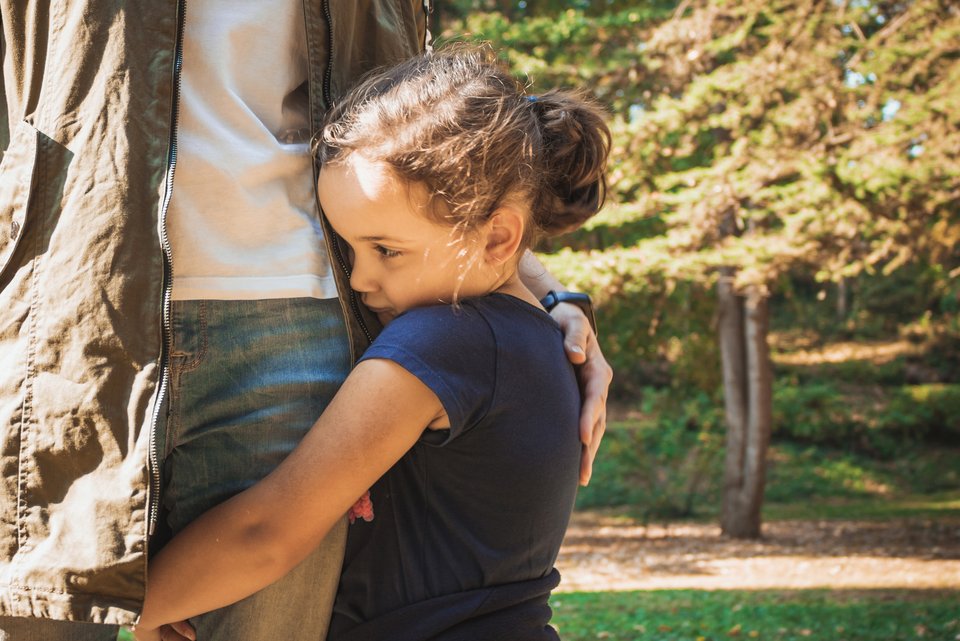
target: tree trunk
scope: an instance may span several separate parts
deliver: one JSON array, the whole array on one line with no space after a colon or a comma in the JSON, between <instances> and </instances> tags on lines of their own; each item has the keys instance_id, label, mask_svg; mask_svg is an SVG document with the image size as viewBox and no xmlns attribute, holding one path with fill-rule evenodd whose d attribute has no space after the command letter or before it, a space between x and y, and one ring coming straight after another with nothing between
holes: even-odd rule
<instances>
[{"instance_id":1,"label":"tree trunk","mask_svg":"<svg viewBox=\"0 0 960 641\"><path fill-rule=\"evenodd\" d=\"M768 327L768 306L766 297L758 291L749 291L746 297L737 294L733 287L734 270L724 268L718 286L719 320L718 328L722 365L727 428L723 501L721 527L724 534L737 538L758 538L761 533L761 512L766 476L766 459L772 423L772 372L767 341Z\"/></svg>"}]
</instances>

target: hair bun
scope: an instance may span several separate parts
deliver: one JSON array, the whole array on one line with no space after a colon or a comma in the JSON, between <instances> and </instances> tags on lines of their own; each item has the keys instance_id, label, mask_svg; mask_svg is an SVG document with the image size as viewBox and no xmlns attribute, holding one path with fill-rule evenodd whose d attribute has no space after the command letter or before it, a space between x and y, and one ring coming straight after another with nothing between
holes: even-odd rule
<instances>
[{"instance_id":1,"label":"hair bun","mask_svg":"<svg viewBox=\"0 0 960 641\"><path fill-rule=\"evenodd\" d=\"M611 136L599 107L581 94L562 90L551 90L535 98L530 104L537 116L542 138L541 164L545 187L533 207L534 219L541 231L548 235L561 234L578 226L597 213L602 206L606 195L606 164L611 142Z\"/></svg>"}]
</instances>

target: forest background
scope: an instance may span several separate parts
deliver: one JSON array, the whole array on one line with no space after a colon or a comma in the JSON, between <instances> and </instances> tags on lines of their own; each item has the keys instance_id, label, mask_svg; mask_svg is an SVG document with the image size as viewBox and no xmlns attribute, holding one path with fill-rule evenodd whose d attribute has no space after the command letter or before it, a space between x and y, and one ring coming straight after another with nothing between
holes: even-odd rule
<instances>
[{"instance_id":1,"label":"forest background","mask_svg":"<svg viewBox=\"0 0 960 641\"><path fill-rule=\"evenodd\" d=\"M834 447L884 461L903 456L912 446L960 444L960 107L960 6L939 0L885 2L870 0L707 0L678 2L451 0L435 8L441 38L490 40L535 93L556 86L586 88L607 108L614 134L608 206L583 229L539 248L545 264L572 288L591 293L597 306L601 343L616 372L612 393L616 418L627 416L640 426L633 436L649 470L635 470L636 493L625 487L621 499L652 515L681 516L696 510L703 496L719 504L725 434L731 420L726 362L746 358L744 376L767 379L733 390L746 400L747 421L767 422L774 441ZM770 416L748 406L762 401L765 386L769 387ZM743 317L726 335L730 301ZM955 469L942 479L945 490L960 485ZM584 503L615 500L586 493Z\"/></svg>"},{"instance_id":2,"label":"forest background","mask_svg":"<svg viewBox=\"0 0 960 641\"><path fill-rule=\"evenodd\" d=\"M960 639L960 246L960 3L944 0L566 0L443 0L435 3L432 29L439 39L489 40L535 94L556 86L585 88L605 106L613 133L609 197L606 209L580 231L538 247L543 263L572 289L589 292L596 303L601 343L615 370L609 427L592 485L579 493L578 510L634 527L642 539L658 524L713 523L726 541L764 536L767 544L821 526L820 553L838 559L847 540L835 532L887 532L867 546L877 558L909 554L888 539L914 537L910 554L932 566L945 593L878 592L839 615L816 600L844 600L839 590L817 595L721 597L706 593L615 593L616 581L556 612L564 638L712 639L733 637L855 639L919 638ZM584 535L589 563L598 563L597 536ZM645 540L629 554L646 555L657 541ZM743 607L752 608L753 621L732 622ZM863 585L897 585L872 576ZM704 584L713 578L699 565Z\"/></svg>"}]
</instances>

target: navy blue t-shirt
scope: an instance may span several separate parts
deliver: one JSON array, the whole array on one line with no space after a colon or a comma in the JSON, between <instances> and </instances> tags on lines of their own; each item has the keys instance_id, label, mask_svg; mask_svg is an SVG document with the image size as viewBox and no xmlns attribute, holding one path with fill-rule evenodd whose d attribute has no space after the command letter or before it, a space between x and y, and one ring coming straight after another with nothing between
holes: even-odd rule
<instances>
[{"instance_id":1,"label":"navy blue t-shirt","mask_svg":"<svg viewBox=\"0 0 960 641\"><path fill-rule=\"evenodd\" d=\"M389 359L415 375L438 396L450 420L450 430L427 430L411 450L371 488L374 520L350 525L345 560L329 640L376 639L531 639L557 639L556 632L546 624L551 614L546 600L559 578L553 567L573 506L578 480L580 451L578 428L580 401L575 374L563 350L561 330L548 314L510 295L495 294L463 301L460 307L438 306L411 310L392 321L360 359Z\"/></svg>"}]
</instances>

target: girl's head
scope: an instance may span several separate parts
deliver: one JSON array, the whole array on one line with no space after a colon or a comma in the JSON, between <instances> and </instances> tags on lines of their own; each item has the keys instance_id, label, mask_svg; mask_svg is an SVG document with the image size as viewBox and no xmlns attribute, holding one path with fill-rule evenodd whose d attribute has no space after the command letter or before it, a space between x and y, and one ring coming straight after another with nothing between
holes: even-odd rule
<instances>
[{"instance_id":1,"label":"girl's head","mask_svg":"<svg viewBox=\"0 0 960 641\"><path fill-rule=\"evenodd\" d=\"M569 232L599 210L605 195L604 172L610 137L599 109L576 94L557 90L530 98L487 46L456 45L429 52L366 79L331 111L315 147L323 166L320 181L321 204L334 227L353 247L358 271L363 253L356 243L371 238L387 239L384 234L350 234L363 217L356 212L368 208L371 220L420 234L425 232L411 221L389 220L403 207L435 231L449 251L440 251L440 246L372 247L386 264L404 255L424 271L438 272L443 265L455 274L454 289L421 304L486 293L514 271L521 252L539 236ZM372 292L364 298L375 309L380 298ZM365 284L355 273L352 285L363 293ZM425 285L426 273L410 285ZM497 275L493 280L479 278L482 274ZM412 233L396 240L415 240Z\"/></svg>"}]
</instances>

